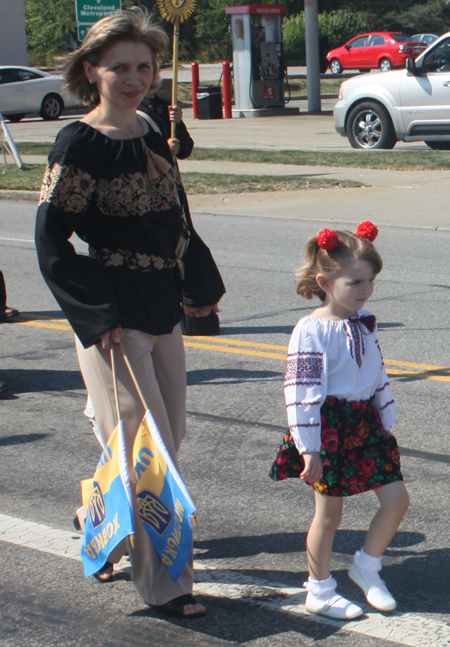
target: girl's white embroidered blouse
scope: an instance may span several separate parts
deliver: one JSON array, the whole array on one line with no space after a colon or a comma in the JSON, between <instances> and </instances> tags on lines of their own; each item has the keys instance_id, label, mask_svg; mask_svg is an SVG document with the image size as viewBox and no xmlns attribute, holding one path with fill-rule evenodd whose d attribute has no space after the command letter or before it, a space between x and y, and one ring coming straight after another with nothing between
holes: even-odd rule
<instances>
[{"instance_id":1,"label":"girl's white embroidered blouse","mask_svg":"<svg viewBox=\"0 0 450 647\"><path fill-rule=\"evenodd\" d=\"M284 385L289 428L299 452L320 450L321 434L320 409L327 396L334 396L339 399L360 401L369 399L374 395L374 403L378 410L384 427L387 431L393 424L395 419L396 407L378 343L378 330L377 325L371 333L365 324L361 322L360 317L373 316L368 310L359 310L355 316L345 320L333 321L308 316L301 319L293 330L289 345Z\"/></svg>"}]
</instances>

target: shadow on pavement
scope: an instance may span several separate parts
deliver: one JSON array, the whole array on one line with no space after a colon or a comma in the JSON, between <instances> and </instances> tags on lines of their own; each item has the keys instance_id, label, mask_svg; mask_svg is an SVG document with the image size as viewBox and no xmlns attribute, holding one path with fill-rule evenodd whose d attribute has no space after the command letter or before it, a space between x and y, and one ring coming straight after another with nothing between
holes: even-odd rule
<instances>
[{"instance_id":1,"label":"shadow on pavement","mask_svg":"<svg viewBox=\"0 0 450 647\"><path fill-rule=\"evenodd\" d=\"M278 380L284 376L282 372L262 370L256 371L233 369L206 369L202 370L192 370L187 372L187 386L203 384L217 384L226 382L226 384L238 384L251 381L269 381Z\"/></svg>"},{"instance_id":2,"label":"shadow on pavement","mask_svg":"<svg viewBox=\"0 0 450 647\"><path fill-rule=\"evenodd\" d=\"M197 560L246 557L263 553L272 554L282 554L302 552L306 549L306 533L278 533L269 535L241 537L231 537L199 541L195 541L195 548L200 549L200 553L195 555ZM338 529L336 533L333 545L333 552L348 555L353 555L355 551L360 549L364 542L367 531L360 530ZM405 548L419 544L425 540L425 536L421 533L399 531L390 544L390 548ZM402 552L396 551L389 554L389 548L386 554L396 555L403 554L411 555L409 551Z\"/></svg>"},{"instance_id":3,"label":"shadow on pavement","mask_svg":"<svg viewBox=\"0 0 450 647\"><path fill-rule=\"evenodd\" d=\"M13 436L0 437L0 447L7 446L17 445L21 444L30 443L45 439L49 434L44 434L24 434Z\"/></svg>"},{"instance_id":4,"label":"shadow on pavement","mask_svg":"<svg viewBox=\"0 0 450 647\"><path fill-rule=\"evenodd\" d=\"M280 333L290 335L292 332L294 326L271 326L249 327L233 327L221 326L220 335L258 334L273 334Z\"/></svg>"},{"instance_id":5,"label":"shadow on pavement","mask_svg":"<svg viewBox=\"0 0 450 647\"><path fill-rule=\"evenodd\" d=\"M48 391L60 392L74 390L84 390L84 384L81 375L79 371L61 370L27 369L9 369L4 371L0 371L0 380L7 383L11 392L16 394L23 393L34 393Z\"/></svg>"},{"instance_id":6,"label":"shadow on pavement","mask_svg":"<svg viewBox=\"0 0 450 647\"><path fill-rule=\"evenodd\" d=\"M299 635L299 640L303 636L315 640L328 638L338 632L341 628L317 623L302 616L298 618L266 608L259 608L253 604L250 608L246 599L240 599L220 598L202 595L201 600L207 608L207 617L190 620L167 617L157 610L153 608L142 609L129 615L136 617L144 617L161 618L172 624L234 644L245 644L262 639L290 632L294 632Z\"/></svg>"}]
</instances>

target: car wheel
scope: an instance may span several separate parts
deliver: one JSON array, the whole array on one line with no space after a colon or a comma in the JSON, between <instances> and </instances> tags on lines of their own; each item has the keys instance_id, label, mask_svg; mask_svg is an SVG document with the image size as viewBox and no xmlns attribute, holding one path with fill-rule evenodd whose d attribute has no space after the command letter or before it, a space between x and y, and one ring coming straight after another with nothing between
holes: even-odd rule
<instances>
[{"instance_id":1,"label":"car wheel","mask_svg":"<svg viewBox=\"0 0 450 647\"><path fill-rule=\"evenodd\" d=\"M450 141L425 141L425 144L430 148L434 150L450 150Z\"/></svg>"},{"instance_id":2,"label":"car wheel","mask_svg":"<svg viewBox=\"0 0 450 647\"><path fill-rule=\"evenodd\" d=\"M346 128L347 136L352 147L360 149L393 149L397 140L391 119L385 108L376 102L365 102L356 106L350 113L347 122Z\"/></svg>"},{"instance_id":3,"label":"car wheel","mask_svg":"<svg viewBox=\"0 0 450 647\"><path fill-rule=\"evenodd\" d=\"M329 67L332 74L340 74L342 71L342 66L339 60L335 58L330 61Z\"/></svg>"},{"instance_id":4,"label":"car wheel","mask_svg":"<svg viewBox=\"0 0 450 647\"><path fill-rule=\"evenodd\" d=\"M392 68L392 64L390 60L386 58L384 58L380 60L379 64L379 68L381 72L383 72L390 71Z\"/></svg>"},{"instance_id":5,"label":"car wheel","mask_svg":"<svg viewBox=\"0 0 450 647\"><path fill-rule=\"evenodd\" d=\"M25 114L22 114L16 113L14 114L6 115L6 118L12 123L16 123L18 122L25 117Z\"/></svg>"},{"instance_id":6,"label":"car wheel","mask_svg":"<svg viewBox=\"0 0 450 647\"><path fill-rule=\"evenodd\" d=\"M43 120L54 120L58 119L62 111L64 106L63 101L58 95L54 94L49 94L42 100L41 108L39 113Z\"/></svg>"}]
</instances>

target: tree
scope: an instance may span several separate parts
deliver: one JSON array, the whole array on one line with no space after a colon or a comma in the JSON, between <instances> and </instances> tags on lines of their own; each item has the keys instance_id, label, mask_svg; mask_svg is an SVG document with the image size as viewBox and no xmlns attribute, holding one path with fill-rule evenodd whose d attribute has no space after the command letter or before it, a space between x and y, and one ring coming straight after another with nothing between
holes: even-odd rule
<instances>
[{"instance_id":1,"label":"tree","mask_svg":"<svg viewBox=\"0 0 450 647\"><path fill-rule=\"evenodd\" d=\"M319 34L327 38L328 46L328 50L338 47L358 33L362 33L370 29L362 14L351 12L341 9L330 13L324 12L319 15ZM306 59L305 44L305 15L302 11L298 16L294 16L287 19L283 35L283 45L285 60L289 65L298 64L304 64Z\"/></svg>"},{"instance_id":2,"label":"tree","mask_svg":"<svg viewBox=\"0 0 450 647\"><path fill-rule=\"evenodd\" d=\"M66 33L71 32L76 38L77 30L74 0L37 0L25 0L25 7L27 38L29 53L30 63L34 65L52 65L55 56L59 54L58 44L62 42Z\"/></svg>"}]
</instances>

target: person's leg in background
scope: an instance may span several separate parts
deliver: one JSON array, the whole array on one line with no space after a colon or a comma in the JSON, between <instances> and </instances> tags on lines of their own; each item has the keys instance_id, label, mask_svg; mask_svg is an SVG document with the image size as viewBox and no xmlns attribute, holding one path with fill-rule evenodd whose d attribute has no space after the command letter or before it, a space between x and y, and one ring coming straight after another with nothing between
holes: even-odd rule
<instances>
[{"instance_id":1,"label":"person's leg in background","mask_svg":"<svg viewBox=\"0 0 450 647\"><path fill-rule=\"evenodd\" d=\"M7 297L6 286L3 273L4 272L0 271L0 323L4 323L19 315L20 313L17 309L13 308L7 306Z\"/></svg>"},{"instance_id":2,"label":"person's leg in background","mask_svg":"<svg viewBox=\"0 0 450 647\"><path fill-rule=\"evenodd\" d=\"M19 311L13 308L9 308L6 304L7 297L6 288L3 272L0 270L0 323L8 322L11 319L19 315ZM9 392L9 388L6 382L0 381L0 397Z\"/></svg>"}]
</instances>

